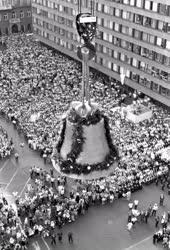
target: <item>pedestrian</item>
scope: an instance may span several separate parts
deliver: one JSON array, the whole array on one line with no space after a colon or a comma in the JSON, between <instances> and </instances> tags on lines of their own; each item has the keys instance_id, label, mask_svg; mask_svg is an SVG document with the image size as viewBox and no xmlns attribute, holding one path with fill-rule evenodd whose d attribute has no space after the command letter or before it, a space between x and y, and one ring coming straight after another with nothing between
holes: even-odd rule
<instances>
[{"instance_id":1,"label":"pedestrian","mask_svg":"<svg viewBox=\"0 0 170 250\"><path fill-rule=\"evenodd\" d=\"M164 194L161 194L160 197L160 206L163 206L164 202Z\"/></svg>"},{"instance_id":2,"label":"pedestrian","mask_svg":"<svg viewBox=\"0 0 170 250\"><path fill-rule=\"evenodd\" d=\"M153 236L153 244L156 244L157 235L155 233Z\"/></svg>"},{"instance_id":3,"label":"pedestrian","mask_svg":"<svg viewBox=\"0 0 170 250\"><path fill-rule=\"evenodd\" d=\"M165 183L163 181L162 185L161 189L162 189L163 192L165 188Z\"/></svg>"},{"instance_id":4,"label":"pedestrian","mask_svg":"<svg viewBox=\"0 0 170 250\"><path fill-rule=\"evenodd\" d=\"M155 203L152 210L152 216L156 216L156 215L158 208L158 207L157 203Z\"/></svg>"},{"instance_id":5,"label":"pedestrian","mask_svg":"<svg viewBox=\"0 0 170 250\"><path fill-rule=\"evenodd\" d=\"M15 156L16 163L17 161L18 163L19 155L16 151Z\"/></svg>"},{"instance_id":6,"label":"pedestrian","mask_svg":"<svg viewBox=\"0 0 170 250\"><path fill-rule=\"evenodd\" d=\"M147 225L149 215L147 209L144 214L145 222Z\"/></svg>"},{"instance_id":7,"label":"pedestrian","mask_svg":"<svg viewBox=\"0 0 170 250\"><path fill-rule=\"evenodd\" d=\"M127 229L130 233L131 232L133 225L132 221L131 223L130 221L127 225Z\"/></svg>"},{"instance_id":8,"label":"pedestrian","mask_svg":"<svg viewBox=\"0 0 170 250\"><path fill-rule=\"evenodd\" d=\"M54 172L52 168L50 168L50 174L52 178L54 176Z\"/></svg>"},{"instance_id":9,"label":"pedestrian","mask_svg":"<svg viewBox=\"0 0 170 250\"><path fill-rule=\"evenodd\" d=\"M152 208L153 210L151 203L150 206L149 205L147 212L148 210L148 217L150 217L152 213Z\"/></svg>"},{"instance_id":10,"label":"pedestrian","mask_svg":"<svg viewBox=\"0 0 170 250\"><path fill-rule=\"evenodd\" d=\"M53 232L51 236L51 245L54 245L52 244L56 245L56 234Z\"/></svg>"},{"instance_id":11,"label":"pedestrian","mask_svg":"<svg viewBox=\"0 0 170 250\"><path fill-rule=\"evenodd\" d=\"M57 236L58 234L58 240L61 244L62 242L63 233L62 232L58 232Z\"/></svg>"},{"instance_id":12,"label":"pedestrian","mask_svg":"<svg viewBox=\"0 0 170 250\"><path fill-rule=\"evenodd\" d=\"M69 232L68 235L68 239L69 243L73 243L73 236L72 232Z\"/></svg>"},{"instance_id":13,"label":"pedestrian","mask_svg":"<svg viewBox=\"0 0 170 250\"><path fill-rule=\"evenodd\" d=\"M138 206L139 201L138 200L134 200L134 209L136 210Z\"/></svg>"},{"instance_id":14,"label":"pedestrian","mask_svg":"<svg viewBox=\"0 0 170 250\"><path fill-rule=\"evenodd\" d=\"M156 216L155 219L155 228L157 228L159 224L160 219L159 216Z\"/></svg>"},{"instance_id":15,"label":"pedestrian","mask_svg":"<svg viewBox=\"0 0 170 250\"><path fill-rule=\"evenodd\" d=\"M167 214L167 221L170 222L170 211L168 211Z\"/></svg>"}]
</instances>

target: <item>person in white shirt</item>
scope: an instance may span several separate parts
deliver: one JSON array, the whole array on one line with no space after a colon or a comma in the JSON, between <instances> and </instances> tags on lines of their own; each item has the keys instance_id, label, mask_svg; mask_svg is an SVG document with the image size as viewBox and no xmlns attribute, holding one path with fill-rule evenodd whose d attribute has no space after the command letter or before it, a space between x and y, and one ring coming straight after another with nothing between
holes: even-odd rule
<instances>
[{"instance_id":1,"label":"person in white shirt","mask_svg":"<svg viewBox=\"0 0 170 250\"><path fill-rule=\"evenodd\" d=\"M138 200L134 200L134 209L136 210L138 206L139 201Z\"/></svg>"}]
</instances>

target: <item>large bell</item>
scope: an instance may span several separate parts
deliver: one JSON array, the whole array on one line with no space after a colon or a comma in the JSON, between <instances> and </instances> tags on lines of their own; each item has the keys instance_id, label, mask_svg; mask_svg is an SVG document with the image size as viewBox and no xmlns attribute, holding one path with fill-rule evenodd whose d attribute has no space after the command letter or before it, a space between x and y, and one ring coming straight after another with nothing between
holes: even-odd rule
<instances>
[{"instance_id":1,"label":"large bell","mask_svg":"<svg viewBox=\"0 0 170 250\"><path fill-rule=\"evenodd\" d=\"M108 132L106 127L105 120L101 115L96 103L92 103L90 107L86 101L84 110L82 110L82 102L73 102L71 109L73 108L75 113L68 112L65 121L65 125L62 141L62 145L57 149L58 157L62 160L57 163L53 161L53 166L60 172L74 178L80 178L91 179L109 175L114 169L117 165L118 154L115 147L111 148L110 143L108 140ZM82 123L79 124L76 122L76 112L78 116L82 116ZM87 118L91 121L94 113L94 122L91 124L86 123ZM78 150L80 154L76 155L77 149L74 153L74 145ZM107 160L109 164L107 167L105 163ZM81 133L83 138L79 137ZM75 117L70 118L70 116L75 116Z\"/></svg>"}]
</instances>

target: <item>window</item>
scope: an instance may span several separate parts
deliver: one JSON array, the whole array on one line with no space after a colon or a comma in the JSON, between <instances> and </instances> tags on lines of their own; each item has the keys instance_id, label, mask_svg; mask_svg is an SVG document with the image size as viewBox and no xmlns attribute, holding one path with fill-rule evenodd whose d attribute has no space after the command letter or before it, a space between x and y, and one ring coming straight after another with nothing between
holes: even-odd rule
<instances>
[{"instance_id":1,"label":"window","mask_svg":"<svg viewBox=\"0 0 170 250\"><path fill-rule=\"evenodd\" d=\"M140 70L146 71L145 70L145 62L142 62L141 60L140 65Z\"/></svg>"},{"instance_id":2,"label":"window","mask_svg":"<svg viewBox=\"0 0 170 250\"><path fill-rule=\"evenodd\" d=\"M146 72L149 74L153 73L152 72L152 66L151 66L147 64L146 67Z\"/></svg>"},{"instance_id":3,"label":"window","mask_svg":"<svg viewBox=\"0 0 170 250\"><path fill-rule=\"evenodd\" d=\"M162 38L157 37L156 41L156 45L159 46L161 46L162 42Z\"/></svg>"},{"instance_id":4,"label":"window","mask_svg":"<svg viewBox=\"0 0 170 250\"><path fill-rule=\"evenodd\" d=\"M142 8L142 0L136 0L136 7L141 8Z\"/></svg>"},{"instance_id":5,"label":"window","mask_svg":"<svg viewBox=\"0 0 170 250\"><path fill-rule=\"evenodd\" d=\"M27 17L31 17L31 11L27 11Z\"/></svg>"},{"instance_id":6,"label":"window","mask_svg":"<svg viewBox=\"0 0 170 250\"><path fill-rule=\"evenodd\" d=\"M129 32L129 28L125 26L122 26L122 28L121 32L124 34L128 34Z\"/></svg>"},{"instance_id":7,"label":"window","mask_svg":"<svg viewBox=\"0 0 170 250\"><path fill-rule=\"evenodd\" d=\"M125 56L122 52L120 55L120 60L124 62L125 62Z\"/></svg>"},{"instance_id":8,"label":"window","mask_svg":"<svg viewBox=\"0 0 170 250\"><path fill-rule=\"evenodd\" d=\"M119 70L119 66L118 65L113 63L113 71L118 72Z\"/></svg>"},{"instance_id":9,"label":"window","mask_svg":"<svg viewBox=\"0 0 170 250\"><path fill-rule=\"evenodd\" d=\"M115 23L114 26L114 30L118 32L119 32L119 24Z\"/></svg>"},{"instance_id":10,"label":"window","mask_svg":"<svg viewBox=\"0 0 170 250\"><path fill-rule=\"evenodd\" d=\"M167 91L167 97L170 98L170 90L168 88Z\"/></svg>"},{"instance_id":11,"label":"window","mask_svg":"<svg viewBox=\"0 0 170 250\"><path fill-rule=\"evenodd\" d=\"M5 14L4 16L4 20L8 20L8 14Z\"/></svg>"},{"instance_id":12,"label":"window","mask_svg":"<svg viewBox=\"0 0 170 250\"><path fill-rule=\"evenodd\" d=\"M109 7L110 6L104 5L104 13L109 14Z\"/></svg>"},{"instance_id":13,"label":"window","mask_svg":"<svg viewBox=\"0 0 170 250\"><path fill-rule=\"evenodd\" d=\"M22 10L20 13L20 18L24 18L24 12Z\"/></svg>"},{"instance_id":14,"label":"window","mask_svg":"<svg viewBox=\"0 0 170 250\"><path fill-rule=\"evenodd\" d=\"M135 23L140 24L144 23L143 22L143 17L144 16L135 14Z\"/></svg>"},{"instance_id":15,"label":"window","mask_svg":"<svg viewBox=\"0 0 170 250\"><path fill-rule=\"evenodd\" d=\"M104 19L104 27L111 29L113 28L113 22L110 20Z\"/></svg>"},{"instance_id":16,"label":"window","mask_svg":"<svg viewBox=\"0 0 170 250\"><path fill-rule=\"evenodd\" d=\"M135 0L130 0L130 5L133 6L135 5Z\"/></svg>"},{"instance_id":17,"label":"window","mask_svg":"<svg viewBox=\"0 0 170 250\"><path fill-rule=\"evenodd\" d=\"M170 13L168 13L169 11L169 7L167 5L159 3L159 13L162 14L168 15Z\"/></svg>"},{"instance_id":18,"label":"window","mask_svg":"<svg viewBox=\"0 0 170 250\"><path fill-rule=\"evenodd\" d=\"M166 56L163 56L163 64L168 65L166 66L170 66L170 58Z\"/></svg>"},{"instance_id":19,"label":"window","mask_svg":"<svg viewBox=\"0 0 170 250\"><path fill-rule=\"evenodd\" d=\"M135 44L133 44L133 52L137 54L140 54L141 48L141 47Z\"/></svg>"},{"instance_id":20,"label":"window","mask_svg":"<svg viewBox=\"0 0 170 250\"><path fill-rule=\"evenodd\" d=\"M135 58L133 58L132 61L132 66L138 68L139 63L137 59Z\"/></svg>"},{"instance_id":21,"label":"window","mask_svg":"<svg viewBox=\"0 0 170 250\"><path fill-rule=\"evenodd\" d=\"M112 42L112 36L113 35L109 34L108 40L111 44Z\"/></svg>"},{"instance_id":22,"label":"window","mask_svg":"<svg viewBox=\"0 0 170 250\"><path fill-rule=\"evenodd\" d=\"M153 83L149 80L145 78L144 79L144 86L150 89L151 87L151 83Z\"/></svg>"},{"instance_id":23,"label":"window","mask_svg":"<svg viewBox=\"0 0 170 250\"><path fill-rule=\"evenodd\" d=\"M157 27L157 20L153 19L152 19L151 23L151 27L154 29L158 28Z\"/></svg>"},{"instance_id":24,"label":"window","mask_svg":"<svg viewBox=\"0 0 170 250\"><path fill-rule=\"evenodd\" d=\"M130 4L130 0L123 0L123 4L125 4L129 5Z\"/></svg>"},{"instance_id":25,"label":"window","mask_svg":"<svg viewBox=\"0 0 170 250\"><path fill-rule=\"evenodd\" d=\"M167 81L169 78L169 74L168 73L164 71L160 71L160 78L165 81Z\"/></svg>"},{"instance_id":26,"label":"window","mask_svg":"<svg viewBox=\"0 0 170 250\"><path fill-rule=\"evenodd\" d=\"M101 12L102 8L102 4L98 3L98 11Z\"/></svg>"},{"instance_id":27,"label":"window","mask_svg":"<svg viewBox=\"0 0 170 250\"><path fill-rule=\"evenodd\" d=\"M151 10L151 1L147 0L145 0L145 9L147 10Z\"/></svg>"},{"instance_id":28,"label":"window","mask_svg":"<svg viewBox=\"0 0 170 250\"><path fill-rule=\"evenodd\" d=\"M14 12L12 12L12 19L15 19L16 17L16 13Z\"/></svg>"},{"instance_id":29,"label":"window","mask_svg":"<svg viewBox=\"0 0 170 250\"><path fill-rule=\"evenodd\" d=\"M139 80L139 84L144 85L145 78L140 76Z\"/></svg>"},{"instance_id":30,"label":"window","mask_svg":"<svg viewBox=\"0 0 170 250\"><path fill-rule=\"evenodd\" d=\"M114 50L113 53L113 57L116 59L120 58L119 57L119 53L118 52Z\"/></svg>"},{"instance_id":31,"label":"window","mask_svg":"<svg viewBox=\"0 0 170 250\"><path fill-rule=\"evenodd\" d=\"M121 10L119 9L115 9L115 15L116 17L120 17L121 15Z\"/></svg>"},{"instance_id":32,"label":"window","mask_svg":"<svg viewBox=\"0 0 170 250\"><path fill-rule=\"evenodd\" d=\"M144 41L148 42L149 38L148 40L148 34L143 32L142 39Z\"/></svg>"},{"instance_id":33,"label":"window","mask_svg":"<svg viewBox=\"0 0 170 250\"><path fill-rule=\"evenodd\" d=\"M149 41L151 44L155 44L155 36L149 35Z\"/></svg>"},{"instance_id":34,"label":"window","mask_svg":"<svg viewBox=\"0 0 170 250\"><path fill-rule=\"evenodd\" d=\"M113 44L116 46L120 46L121 41L120 38L118 38L114 37L113 40Z\"/></svg>"},{"instance_id":35,"label":"window","mask_svg":"<svg viewBox=\"0 0 170 250\"><path fill-rule=\"evenodd\" d=\"M102 24L102 18L98 17L97 18L97 24L101 26Z\"/></svg>"},{"instance_id":36,"label":"window","mask_svg":"<svg viewBox=\"0 0 170 250\"><path fill-rule=\"evenodd\" d=\"M128 12L124 11L122 13L122 18L124 19L128 19Z\"/></svg>"},{"instance_id":37,"label":"window","mask_svg":"<svg viewBox=\"0 0 170 250\"><path fill-rule=\"evenodd\" d=\"M153 1L152 4L152 11L157 12L158 8L158 3L157 3Z\"/></svg>"},{"instance_id":38,"label":"window","mask_svg":"<svg viewBox=\"0 0 170 250\"><path fill-rule=\"evenodd\" d=\"M162 63L163 59L163 55L160 54L155 52L155 61L160 62L158 63Z\"/></svg>"},{"instance_id":39,"label":"window","mask_svg":"<svg viewBox=\"0 0 170 250\"><path fill-rule=\"evenodd\" d=\"M130 78L130 71L128 70L126 70L126 77L129 78Z\"/></svg>"},{"instance_id":40,"label":"window","mask_svg":"<svg viewBox=\"0 0 170 250\"><path fill-rule=\"evenodd\" d=\"M166 96L166 91L167 89L161 86L160 87L160 91L163 96Z\"/></svg>"},{"instance_id":41,"label":"window","mask_svg":"<svg viewBox=\"0 0 170 250\"><path fill-rule=\"evenodd\" d=\"M155 92L159 92L159 85L153 82L152 83L152 90Z\"/></svg>"},{"instance_id":42,"label":"window","mask_svg":"<svg viewBox=\"0 0 170 250\"><path fill-rule=\"evenodd\" d=\"M137 30L134 30L134 38L139 39L141 39L141 32Z\"/></svg>"},{"instance_id":43,"label":"window","mask_svg":"<svg viewBox=\"0 0 170 250\"><path fill-rule=\"evenodd\" d=\"M131 72L131 79L136 82L138 82L139 77L140 76L136 74L132 72Z\"/></svg>"},{"instance_id":44,"label":"window","mask_svg":"<svg viewBox=\"0 0 170 250\"><path fill-rule=\"evenodd\" d=\"M158 23L158 30L162 30L161 31L163 30L164 22L159 20Z\"/></svg>"},{"instance_id":45,"label":"window","mask_svg":"<svg viewBox=\"0 0 170 250\"><path fill-rule=\"evenodd\" d=\"M148 17L144 17L143 24L143 25L147 27L151 27L152 23L152 19Z\"/></svg>"}]
</instances>

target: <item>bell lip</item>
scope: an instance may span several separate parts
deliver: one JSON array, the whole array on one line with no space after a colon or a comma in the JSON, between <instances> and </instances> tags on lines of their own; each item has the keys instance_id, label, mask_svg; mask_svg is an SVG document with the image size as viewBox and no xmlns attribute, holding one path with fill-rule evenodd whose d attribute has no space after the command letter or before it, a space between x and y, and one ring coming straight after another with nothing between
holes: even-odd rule
<instances>
[{"instance_id":1,"label":"bell lip","mask_svg":"<svg viewBox=\"0 0 170 250\"><path fill-rule=\"evenodd\" d=\"M53 168L57 171L60 175L68 177L72 179L86 180L90 180L97 179L104 177L108 177L113 173L114 173L115 170L118 166L118 161L116 161L108 168L110 169L104 170L99 170L91 171L90 173L86 174L82 174L78 175L74 174L67 174L61 171L60 166L56 163L54 159L51 160Z\"/></svg>"}]
</instances>

